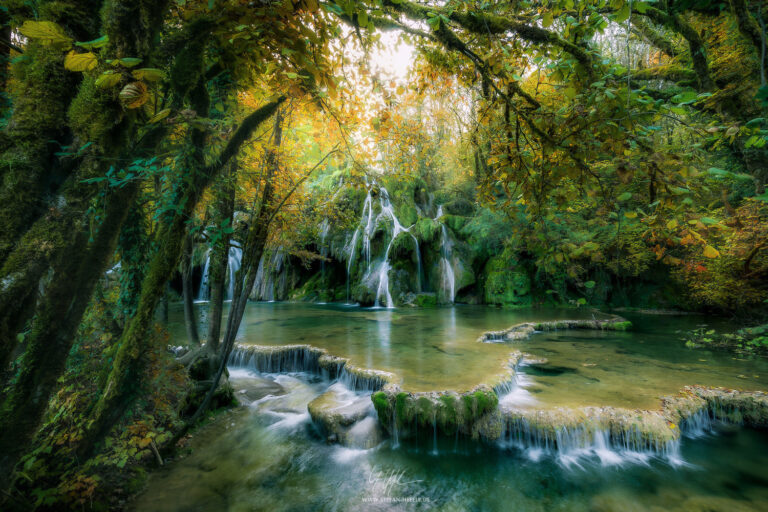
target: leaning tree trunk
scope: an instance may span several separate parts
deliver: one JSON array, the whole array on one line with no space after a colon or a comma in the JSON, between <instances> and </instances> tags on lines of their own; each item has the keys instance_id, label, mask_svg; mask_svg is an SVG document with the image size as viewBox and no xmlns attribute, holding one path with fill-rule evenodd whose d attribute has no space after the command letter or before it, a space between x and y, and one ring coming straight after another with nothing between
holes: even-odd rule
<instances>
[{"instance_id":1,"label":"leaning tree trunk","mask_svg":"<svg viewBox=\"0 0 768 512\"><path fill-rule=\"evenodd\" d=\"M148 330L152 324L154 311L161 296L169 275L178 264L186 227L186 221L199 201L204 190L261 123L272 115L285 98L281 98L262 107L245 119L233 136L214 165L192 171L193 176L181 185L177 193L180 197L176 203L185 205L160 231L157 239L162 241L151 261L142 288L142 293L136 315L128 323L119 342L119 347L101 396L91 414L92 420L87 428L77 452L84 457L90 455L120 417L125 409L137 396L135 383L141 371L143 357L149 348Z\"/></svg>"},{"instance_id":2,"label":"leaning tree trunk","mask_svg":"<svg viewBox=\"0 0 768 512\"><path fill-rule=\"evenodd\" d=\"M209 288L210 292L207 339L206 347L210 354L218 353L222 317L229 248L231 241L231 235L225 231L211 249L211 256L209 270ZM237 162L234 158L226 174L221 179L215 192L216 198L215 209L213 217L215 225L220 226L228 219L233 223L235 189L233 180L236 173ZM229 277L234 280L234 275Z\"/></svg>"},{"instance_id":3,"label":"leaning tree trunk","mask_svg":"<svg viewBox=\"0 0 768 512\"><path fill-rule=\"evenodd\" d=\"M252 220L245 243L241 268L235 277L235 286L222 345L218 359L218 370L202 402L192 416L167 444L167 451L173 451L178 442L208 409L225 370L244 314L250 292L254 287L259 262L263 254L268 235L270 222L274 216L273 198L274 192L273 179L278 170L277 149L281 143L282 134L281 117L278 112L275 123L274 139L274 148L267 153L267 173L264 179L264 185L258 214Z\"/></svg>"},{"instance_id":4,"label":"leaning tree trunk","mask_svg":"<svg viewBox=\"0 0 768 512\"><path fill-rule=\"evenodd\" d=\"M66 71L63 65L64 53L57 47L30 40L24 48L25 61L13 65L16 77L13 89L13 111L4 133L8 145L0 155L0 168L3 175L3 185L0 189L0 250L0 266L4 262L24 232L47 210L59 187L72 170L70 165L54 155L68 145L84 145L88 140L74 139L68 128L67 112L83 75ZM43 1L38 4L40 20L55 22L77 40L88 41L98 37L99 22L92 14L101 8L102 0L70 1Z\"/></svg>"}]
</instances>

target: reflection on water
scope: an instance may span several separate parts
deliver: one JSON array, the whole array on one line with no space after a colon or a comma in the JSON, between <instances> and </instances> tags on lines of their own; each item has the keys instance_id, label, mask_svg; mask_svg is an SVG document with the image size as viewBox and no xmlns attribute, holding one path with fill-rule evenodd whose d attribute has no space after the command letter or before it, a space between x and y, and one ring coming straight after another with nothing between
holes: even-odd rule
<instances>
[{"instance_id":1,"label":"reflection on water","mask_svg":"<svg viewBox=\"0 0 768 512\"><path fill-rule=\"evenodd\" d=\"M686 385L698 384L752 390L767 389L768 363L764 358L746 361L727 353L687 349L680 340L679 331L690 330L705 321L702 317L688 316L677 317L642 315L628 316L636 328L628 332L596 331L568 331L540 333L523 342L494 344L477 343L477 338L484 331L502 329L521 322L573 318L592 318L595 312L578 309L543 309L509 310L468 306L426 309L366 309L347 306L275 303L250 303L237 340L241 343L272 345L303 343L327 349L331 354L350 358L354 365L393 372L402 379L402 387L413 392L448 389L467 390L500 373L512 350L519 350L547 360L521 369L527 376L528 405L562 406L607 405L635 408L658 408L660 396L675 393ZM170 326L174 339L183 340L185 335L180 311L175 311ZM719 328L733 331L737 326L722 323Z\"/></svg>"},{"instance_id":2,"label":"reflection on water","mask_svg":"<svg viewBox=\"0 0 768 512\"><path fill-rule=\"evenodd\" d=\"M233 380L251 405L222 415L192 439L193 454L151 475L147 491L131 505L134 511L229 511L364 510L601 511L696 511L721 512L768 510L768 434L733 427L694 440L684 439L680 456L687 462L676 468L650 458L643 464L612 464L610 452L583 460L577 465L562 464L552 457L534 457L519 450L485 446L458 439L441 439L436 450L431 441L393 449L388 441L368 451L324 444L314 430L306 413L308 402L325 390L328 384L304 375L258 375L240 370L233 372Z\"/></svg>"}]
</instances>

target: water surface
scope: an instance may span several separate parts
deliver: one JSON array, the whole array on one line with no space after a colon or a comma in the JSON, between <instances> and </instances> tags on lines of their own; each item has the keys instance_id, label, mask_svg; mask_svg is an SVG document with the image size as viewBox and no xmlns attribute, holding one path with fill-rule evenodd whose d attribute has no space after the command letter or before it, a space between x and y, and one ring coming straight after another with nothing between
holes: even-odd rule
<instances>
[{"instance_id":1,"label":"water surface","mask_svg":"<svg viewBox=\"0 0 768 512\"><path fill-rule=\"evenodd\" d=\"M624 315L634 322L634 330L626 332L576 330L540 333L523 342L491 344L475 341L483 331L503 329L521 322L563 319L593 318L601 313L575 308L509 310L478 306L462 306L426 309L371 309L344 306L285 303L249 303L237 342L266 345L307 344L326 349L332 354L349 358L354 365L393 372L402 380L402 387L408 391L467 390L501 373L512 351L520 350L537 358L546 358L546 363L521 367L527 397L519 406L611 406L652 409L660 407L659 397L678 392L683 386L696 384L748 390L768 389L768 360L761 358L747 360L725 352L686 348L681 338L683 333L713 319L695 316ZM182 341L185 335L180 313L175 310L170 327L175 338ZM714 327L724 330L735 330L737 326L714 320Z\"/></svg>"}]
</instances>

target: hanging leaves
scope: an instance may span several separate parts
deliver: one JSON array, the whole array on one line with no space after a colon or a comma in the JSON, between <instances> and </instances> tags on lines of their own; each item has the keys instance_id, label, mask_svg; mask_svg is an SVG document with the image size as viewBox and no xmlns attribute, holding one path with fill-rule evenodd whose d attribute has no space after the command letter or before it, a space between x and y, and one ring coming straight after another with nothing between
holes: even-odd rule
<instances>
[{"instance_id":1,"label":"hanging leaves","mask_svg":"<svg viewBox=\"0 0 768 512\"><path fill-rule=\"evenodd\" d=\"M31 21L28 20L19 28L19 32L26 37L38 40L42 43L48 45L68 45L72 43L72 39L68 36L60 26L55 23L48 21Z\"/></svg>"},{"instance_id":2,"label":"hanging leaves","mask_svg":"<svg viewBox=\"0 0 768 512\"><path fill-rule=\"evenodd\" d=\"M95 54L91 52L83 53L78 53L73 50L71 50L65 58L64 65L67 70L78 72L83 72L92 70L96 68L98 64L98 60Z\"/></svg>"},{"instance_id":3,"label":"hanging leaves","mask_svg":"<svg viewBox=\"0 0 768 512\"><path fill-rule=\"evenodd\" d=\"M126 85L121 91L119 95L121 101L125 108L132 109L138 108L145 104L149 98L148 87L142 82L133 82Z\"/></svg>"}]
</instances>

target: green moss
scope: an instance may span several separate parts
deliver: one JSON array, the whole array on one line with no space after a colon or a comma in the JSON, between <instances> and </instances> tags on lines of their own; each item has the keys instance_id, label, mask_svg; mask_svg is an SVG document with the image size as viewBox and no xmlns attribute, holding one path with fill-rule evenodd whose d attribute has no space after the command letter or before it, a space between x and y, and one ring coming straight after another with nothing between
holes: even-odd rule
<instances>
[{"instance_id":1,"label":"green moss","mask_svg":"<svg viewBox=\"0 0 768 512\"><path fill-rule=\"evenodd\" d=\"M395 409L396 421L399 427L400 427L410 421L411 417L410 411L408 409L408 393L401 392L396 395L395 400Z\"/></svg>"},{"instance_id":2,"label":"green moss","mask_svg":"<svg viewBox=\"0 0 768 512\"><path fill-rule=\"evenodd\" d=\"M423 293L417 295L413 302L414 305L418 307L437 307L437 298L436 294L432 293Z\"/></svg>"},{"instance_id":3,"label":"green moss","mask_svg":"<svg viewBox=\"0 0 768 512\"><path fill-rule=\"evenodd\" d=\"M531 304L531 283L528 274L520 268L515 260L508 257L505 253L490 259L486 265L484 273L486 277L484 290L486 303L507 306L526 306Z\"/></svg>"},{"instance_id":4,"label":"green moss","mask_svg":"<svg viewBox=\"0 0 768 512\"><path fill-rule=\"evenodd\" d=\"M468 218L455 215L446 214L441 217L440 220L443 223L455 233L460 233L462 229L467 223L469 219Z\"/></svg>"},{"instance_id":5,"label":"green moss","mask_svg":"<svg viewBox=\"0 0 768 512\"><path fill-rule=\"evenodd\" d=\"M418 220L410 231L421 243L428 244L439 242L441 231L441 224L433 219L426 218L422 218Z\"/></svg>"},{"instance_id":6,"label":"green moss","mask_svg":"<svg viewBox=\"0 0 768 512\"><path fill-rule=\"evenodd\" d=\"M378 391L372 395L372 401L377 412L380 417L385 417L385 418L390 416L390 405L389 400L387 394L381 391Z\"/></svg>"},{"instance_id":7,"label":"green moss","mask_svg":"<svg viewBox=\"0 0 768 512\"><path fill-rule=\"evenodd\" d=\"M610 330L619 331L626 331L632 329L632 321L623 321L619 322L611 323L607 324L606 329Z\"/></svg>"},{"instance_id":8,"label":"green moss","mask_svg":"<svg viewBox=\"0 0 768 512\"><path fill-rule=\"evenodd\" d=\"M119 110L117 107L115 98L116 90L99 88L95 84L95 79L87 76L83 81L79 93L71 103L68 113L69 123L73 130L82 140L97 143L104 143L103 138L120 120L117 114Z\"/></svg>"}]
</instances>

